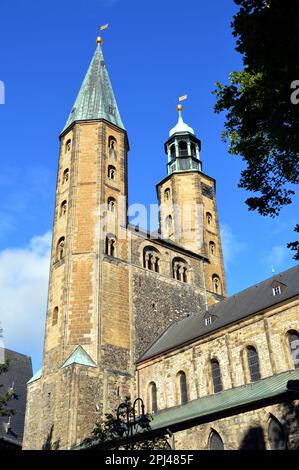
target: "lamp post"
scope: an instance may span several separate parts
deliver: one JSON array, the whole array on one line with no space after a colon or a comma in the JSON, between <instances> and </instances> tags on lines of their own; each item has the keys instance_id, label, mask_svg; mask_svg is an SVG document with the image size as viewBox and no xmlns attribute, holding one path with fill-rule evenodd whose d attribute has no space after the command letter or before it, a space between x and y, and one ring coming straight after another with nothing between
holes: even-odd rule
<instances>
[{"instance_id":1,"label":"lamp post","mask_svg":"<svg viewBox=\"0 0 299 470\"><path fill-rule=\"evenodd\" d=\"M129 402L124 402L119 405L116 411L117 418L115 427L117 433L122 437L125 433L125 437L128 439L132 438L134 434L137 430L139 425L142 429L142 425L146 425L148 423L148 419L145 413L145 406L143 400L139 397L135 399L132 406ZM121 422L120 417L121 409L126 409L126 419L125 423ZM138 416L136 416L136 405L139 401L141 404L141 414Z\"/></svg>"}]
</instances>

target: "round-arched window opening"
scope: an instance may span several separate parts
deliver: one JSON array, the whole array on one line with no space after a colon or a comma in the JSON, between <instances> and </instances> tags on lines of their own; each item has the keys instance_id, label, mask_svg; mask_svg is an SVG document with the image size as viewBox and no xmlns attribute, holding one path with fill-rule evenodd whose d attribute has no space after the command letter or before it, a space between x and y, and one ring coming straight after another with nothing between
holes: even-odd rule
<instances>
[{"instance_id":1,"label":"round-arched window opening","mask_svg":"<svg viewBox=\"0 0 299 470\"><path fill-rule=\"evenodd\" d=\"M181 371L177 374L178 383L179 387L179 400L180 404L186 404L188 401L188 396L187 383L186 376L185 372Z\"/></svg>"},{"instance_id":2,"label":"round-arched window opening","mask_svg":"<svg viewBox=\"0 0 299 470\"><path fill-rule=\"evenodd\" d=\"M65 215L67 211L67 201L65 200L61 203L60 210L60 217L66 216Z\"/></svg>"},{"instance_id":3,"label":"round-arched window opening","mask_svg":"<svg viewBox=\"0 0 299 470\"><path fill-rule=\"evenodd\" d=\"M111 198L108 199L108 211L113 212L115 212L116 204L116 203L115 199L111 197Z\"/></svg>"},{"instance_id":4,"label":"round-arched window opening","mask_svg":"<svg viewBox=\"0 0 299 470\"><path fill-rule=\"evenodd\" d=\"M115 181L116 179L116 169L113 165L109 165L108 168L108 178L111 180Z\"/></svg>"},{"instance_id":5,"label":"round-arched window opening","mask_svg":"<svg viewBox=\"0 0 299 470\"><path fill-rule=\"evenodd\" d=\"M206 219L207 225L210 225L208 226L212 225L213 219L212 214L208 212L206 214Z\"/></svg>"},{"instance_id":6,"label":"round-arched window opening","mask_svg":"<svg viewBox=\"0 0 299 470\"><path fill-rule=\"evenodd\" d=\"M288 333L288 338L290 350L292 357L293 362L295 369L299 369L299 334L298 332L294 330L290 330Z\"/></svg>"},{"instance_id":7,"label":"round-arched window opening","mask_svg":"<svg viewBox=\"0 0 299 470\"><path fill-rule=\"evenodd\" d=\"M58 315L59 311L58 307L56 307L53 309L52 324L52 325L56 325L58 321Z\"/></svg>"},{"instance_id":8,"label":"round-arched window opening","mask_svg":"<svg viewBox=\"0 0 299 470\"><path fill-rule=\"evenodd\" d=\"M166 201L170 199L170 190L168 187L166 190L165 188L164 194L164 198Z\"/></svg>"},{"instance_id":9,"label":"round-arched window opening","mask_svg":"<svg viewBox=\"0 0 299 470\"><path fill-rule=\"evenodd\" d=\"M209 251L211 255L214 255L216 251L216 246L214 242L212 241L210 241L209 246Z\"/></svg>"},{"instance_id":10,"label":"round-arched window opening","mask_svg":"<svg viewBox=\"0 0 299 470\"><path fill-rule=\"evenodd\" d=\"M59 261L63 259L65 255L65 237L61 237L58 241L56 251L56 261Z\"/></svg>"},{"instance_id":11,"label":"round-arched window opening","mask_svg":"<svg viewBox=\"0 0 299 470\"><path fill-rule=\"evenodd\" d=\"M257 351L253 346L248 346L247 349L247 355L248 365L250 377L250 381L253 382L260 380L261 376L260 372L259 359Z\"/></svg>"},{"instance_id":12,"label":"round-arched window opening","mask_svg":"<svg viewBox=\"0 0 299 470\"><path fill-rule=\"evenodd\" d=\"M213 291L215 294L222 295L222 289L221 282L218 275L214 274L212 277L212 283Z\"/></svg>"},{"instance_id":13,"label":"round-arched window opening","mask_svg":"<svg viewBox=\"0 0 299 470\"><path fill-rule=\"evenodd\" d=\"M63 183L67 183L69 179L69 170L68 168L64 170L63 175Z\"/></svg>"},{"instance_id":14,"label":"round-arched window opening","mask_svg":"<svg viewBox=\"0 0 299 470\"><path fill-rule=\"evenodd\" d=\"M111 149L115 150L117 145L117 142L115 138L116 137L110 136L109 135L108 144L109 149Z\"/></svg>"},{"instance_id":15,"label":"round-arched window opening","mask_svg":"<svg viewBox=\"0 0 299 470\"><path fill-rule=\"evenodd\" d=\"M69 152L71 149L71 139L68 139L65 145L65 153Z\"/></svg>"}]
</instances>

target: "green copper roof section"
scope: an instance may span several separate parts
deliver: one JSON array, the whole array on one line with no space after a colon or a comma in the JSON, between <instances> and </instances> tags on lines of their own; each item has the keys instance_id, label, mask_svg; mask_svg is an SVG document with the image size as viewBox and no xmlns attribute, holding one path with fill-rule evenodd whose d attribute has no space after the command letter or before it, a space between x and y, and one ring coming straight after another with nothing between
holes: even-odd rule
<instances>
[{"instance_id":1,"label":"green copper roof section","mask_svg":"<svg viewBox=\"0 0 299 470\"><path fill-rule=\"evenodd\" d=\"M104 119L122 129L125 129L122 121L119 112L102 52L101 46L98 45L76 100L62 133L76 121L97 120Z\"/></svg>"},{"instance_id":2,"label":"green copper roof section","mask_svg":"<svg viewBox=\"0 0 299 470\"><path fill-rule=\"evenodd\" d=\"M33 376L27 383L28 384L29 384L41 378L42 373L42 369L41 369L37 371Z\"/></svg>"},{"instance_id":3,"label":"green copper roof section","mask_svg":"<svg viewBox=\"0 0 299 470\"><path fill-rule=\"evenodd\" d=\"M191 401L183 405L170 408L161 411L154 415L150 425L149 435L152 431L157 434L162 431L169 429L173 432L203 423L207 423L212 421L223 412L227 412L227 417L244 411L244 406L249 405L260 407L264 400L271 399L275 401L278 397L288 393L296 399L297 399L299 391L298 385L299 379L299 370L291 370L272 376L268 377L252 383L226 390ZM96 449L100 443L98 439L94 439L89 444L81 444L73 448L73 450L78 450L90 448ZM146 439L146 434L142 434L143 438Z\"/></svg>"},{"instance_id":4,"label":"green copper roof section","mask_svg":"<svg viewBox=\"0 0 299 470\"><path fill-rule=\"evenodd\" d=\"M215 394L206 396L177 407L170 408L155 415L151 424L151 429L155 430L168 427L197 419L206 419L210 416L230 410L233 415L233 410L238 410L240 407L262 401L288 392L288 381L293 380L299 381L299 370L292 370L262 379L252 383L223 391Z\"/></svg>"},{"instance_id":5,"label":"green copper roof section","mask_svg":"<svg viewBox=\"0 0 299 470\"><path fill-rule=\"evenodd\" d=\"M92 367L97 367L96 363L95 363L87 353L82 347L83 346L78 346L68 359L65 362L61 367L62 368L75 364L79 364Z\"/></svg>"}]
</instances>

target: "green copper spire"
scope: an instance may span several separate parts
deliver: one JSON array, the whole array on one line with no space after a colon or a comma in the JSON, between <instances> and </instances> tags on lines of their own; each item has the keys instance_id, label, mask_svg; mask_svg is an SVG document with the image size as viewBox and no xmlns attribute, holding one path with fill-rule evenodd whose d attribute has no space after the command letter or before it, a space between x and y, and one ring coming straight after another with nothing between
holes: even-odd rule
<instances>
[{"instance_id":1,"label":"green copper spire","mask_svg":"<svg viewBox=\"0 0 299 470\"><path fill-rule=\"evenodd\" d=\"M119 113L108 73L100 44L98 44L94 55L78 95L65 126L62 132L64 132L70 125L76 121L80 121L104 119L120 128L125 129Z\"/></svg>"}]
</instances>

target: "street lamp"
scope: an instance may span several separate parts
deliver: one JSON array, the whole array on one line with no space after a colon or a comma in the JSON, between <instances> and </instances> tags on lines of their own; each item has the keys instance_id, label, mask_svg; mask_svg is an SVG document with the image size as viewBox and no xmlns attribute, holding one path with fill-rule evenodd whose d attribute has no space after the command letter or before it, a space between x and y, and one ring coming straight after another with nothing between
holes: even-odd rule
<instances>
[{"instance_id":1,"label":"street lamp","mask_svg":"<svg viewBox=\"0 0 299 470\"><path fill-rule=\"evenodd\" d=\"M132 407L128 402L121 403L118 407L116 412L117 416L115 428L117 433L122 437L125 433L127 438L133 437L134 432L138 429L138 426L143 427L149 422L148 418L146 417L145 410L145 406L143 400L139 397L134 400ZM122 423L120 419L120 413L122 408L126 408L126 422ZM141 404L141 414L136 418L136 405L139 401ZM132 419L131 412L133 415L133 419Z\"/></svg>"}]
</instances>

